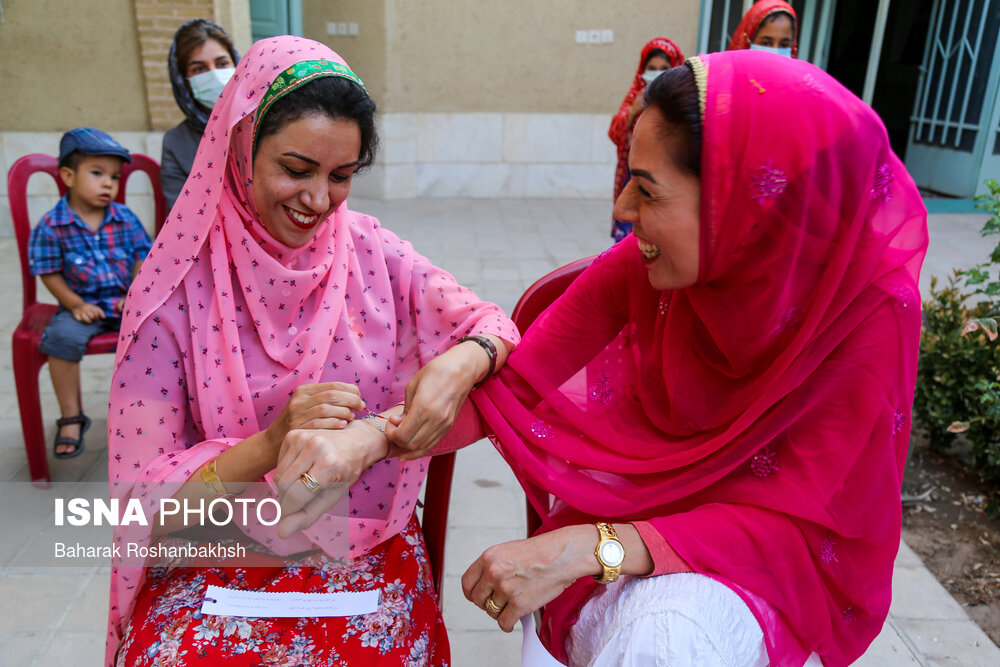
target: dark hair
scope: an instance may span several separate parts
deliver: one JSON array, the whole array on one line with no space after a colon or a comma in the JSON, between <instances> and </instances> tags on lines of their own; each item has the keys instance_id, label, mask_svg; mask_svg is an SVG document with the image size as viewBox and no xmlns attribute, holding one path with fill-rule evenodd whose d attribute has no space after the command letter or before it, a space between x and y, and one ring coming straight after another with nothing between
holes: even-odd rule
<instances>
[{"instance_id":1,"label":"dark hair","mask_svg":"<svg viewBox=\"0 0 1000 667\"><path fill-rule=\"evenodd\" d=\"M219 26L209 21L202 19L196 19L182 27L175 36L176 59L179 72L183 78L187 78L187 69L192 52L201 46L210 39L217 41L227 50L234 63L237 59L236 51L231 37Z\"/></svg>"},{"instance_id":2,"label":"dark hair","mask_svg":"<svg viewBox=\"0 0 1000 667\"><path fill-rule=\"evenodd\" d=\"M68 168L75 172L77 171L85 158L90 157L94 157L95 155L83 152L79 150L74 150L57 162L59 168ZM122 161L123 165L125 161L120 156L108 154L107 157L116 157Z\"/></svg>"},{"instance_id":3,"label":"dark hair","mask_svg":"<svg viewBox=\"0 0 1000 667\"><path fill-rule=\"evenodd\" d=\"M791 21L793 29L793 35L796 30L796 19L792 14L785 10L781 9L772 12L766 16L760 23L758 27L757 32L767 24L776 20L780 16L785 16ZM756 32L754 36L756 38Z\"/></svg>"},{"instance_id":4,"label":"dark hair","mask_svg":"<svg viewBox=\"0 0 1000 667\"><path fill-rule=\"evenodd\" d=\"M646 88L644 100L646 108L655 109L667 123L666 133L681 137L680 145L671 157L681 170L696 176L700 176L701 168L702 121L699 101L699 93L693 72L689 64L671 68L659 76Z\"/></svg>"},{"instance_id":5,"label":"dark hair","mask_svg":"<svg viewBox=\"0 0 1000 667\"><path fill-rule=\"evenodd\" d=\"M58 161L58 168L68 168L75 172L79 167L85 155L80 150L74 150Z\"/></svg>"},{"instance_id":6,"label":"dark hair","mask_svg":"<svg viewBox=\"0 0 1000 667\"><path fill-rule=\"evenodd\" d=\"M643 62L642 67L644 68L648 65L649 61L658 56L666 59L669 64L671 61L670 57L664 49L655 48L651 50Z\"/></svg>"},{"instance_id":7,"label":"dark hair","mask_svg":"<svg viewBox=\"0 0 1000 667\"><path fill-rule=\"evenodd\" d=\"M361 146L356 173L369 167L374 163L378 145L378 139L375 127L376 105L363 88L353 81L337 76L326 76L317 78L288 93L273 104L262 120L257 132L257 143L254 147L254 153L264 137L277 133L289 123L313 113L324 114L334 120L340 119L351 120L357 123L361 137Z\"/></svg>"}]
</instances>

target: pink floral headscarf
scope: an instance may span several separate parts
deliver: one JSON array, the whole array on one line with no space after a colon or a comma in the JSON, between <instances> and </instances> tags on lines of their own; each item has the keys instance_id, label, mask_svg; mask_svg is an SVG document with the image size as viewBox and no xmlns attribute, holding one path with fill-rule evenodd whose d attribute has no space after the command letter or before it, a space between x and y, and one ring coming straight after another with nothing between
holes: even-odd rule
<instances>
[{"instance_id":1,"label":"pink floral headscarf","mask_svg":"<svg viewBox=\"0 0 1000 667\"><path fill-rule=\"evenodd\" d=\"M801 665L813 650L831 667L856 660L880 631L890 605L892 568L901 533L900 483L908 446L920 327L919 271L927 246L926 211L914 183L891 150L885 128L875 112L823 71L805 62L742 49L692 59L702 104L700 274L695 286L665 293L652 289L634 237L608 250L536 321L499 375L472 396L543 521L543 530L598 520L647 521L695 571L721 579L745 598L763 626L772 665ZM565 654L560 642L596 583L582 579L546 607L542 630L555 654Z\"/></svg>"},{"instance_id":2,"label":"pink floral headscarf","mask_svg":"<svg viewBox=\"0 0 1000 667\"><path fill-rule=\"evenodd\" d=\"M292 390L301 384L336 380L356 383L369 409L386 410L404 399L405 384L420 367L464 335L486 332L516 343L517 330L497 306L482 301L370 217L349 210L346 202L318 226L312 241L297 249L278 244L260 225L250 194L254 126L259 102L279 76L285 86L299 63L324 60L347 67L339 56L319 43L292 36L257 41L245 55L212 112L187 182L134 283L126 303L109 406L109 467L112 498L141 498L149 516L199 468L232 445L262 430L279 414ZM248 535L282 556L321 548L334 557L358 556L401 531L411 516L425 476L427 459L403 463L393 459L374 465L352 486L341 521L324 520L284 541L273 527L255 524L239 527ZM144 577L143 568L118 560L113 565L108 653L110 662ZM116 544L150 542L147 528L117 528Z\"/></svg>"}]
</instances>

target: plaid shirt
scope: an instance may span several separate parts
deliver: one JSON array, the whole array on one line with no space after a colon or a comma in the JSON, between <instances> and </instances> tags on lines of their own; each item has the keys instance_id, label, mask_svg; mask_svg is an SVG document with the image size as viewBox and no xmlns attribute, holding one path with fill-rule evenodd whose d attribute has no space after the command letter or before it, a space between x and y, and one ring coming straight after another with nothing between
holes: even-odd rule
<instances>
[{"instance_id":1,"label":"plaid shirt","mask_svg":"<svg viewBox=\"0 0 1000 667\"><path fill-rule=\"evenodd\" d=\"M125 206L113 202L109 204L104 218L96 233L73 212L65 195L51 211L46 214L32 231L28 250L30 270L33 276L58 272L63 275L69 287L87 302L99 306L109 317L115 315L114 305L124 297L131 281L135 261L142 260L151 248L151 240L135 214Z\"/></svg>"}]
</instances>

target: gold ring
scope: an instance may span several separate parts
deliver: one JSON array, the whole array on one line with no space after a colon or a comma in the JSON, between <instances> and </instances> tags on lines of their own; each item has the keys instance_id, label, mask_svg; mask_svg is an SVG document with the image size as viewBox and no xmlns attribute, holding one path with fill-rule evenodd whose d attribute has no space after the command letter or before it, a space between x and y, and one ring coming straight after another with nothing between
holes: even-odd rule
<instances>
[{"instance_id":1,"label":"gold ring","mask_svg":"<svg viewBox=\"0 0 1000 667\"><path fill-rule=\"evenodd\" d=\"M487 611L492 614L498 614L502 612L502 608L497 605L493 600L491 595L486 598L485 605Z\"/></svg>"},{"instance_id":2,"label":"gold ring","mask_svg":"<svg viewBox=\"0 0 1000 667\"><path fill-rule=\"evenodd\" d=\"M300 476L300 480L304 485L308 491L312 493L316 493L320 487L319 482L312 476L308 472L305 472Z\"/></svg>"}]
</instances>

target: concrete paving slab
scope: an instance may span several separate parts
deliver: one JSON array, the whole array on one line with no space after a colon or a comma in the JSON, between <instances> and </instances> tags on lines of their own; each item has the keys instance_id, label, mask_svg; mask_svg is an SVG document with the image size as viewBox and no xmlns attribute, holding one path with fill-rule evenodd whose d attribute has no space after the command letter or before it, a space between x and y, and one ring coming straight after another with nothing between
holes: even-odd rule
<instances>
[{"instance_id":1,"label":"concrete paving slab","mask_svg":"<svg viewBox=\"0 0 1000 667\"><path fill-rule=\"evenodd\" d=\"M106 631L99 632L74 632L60 633L52 637L51 643L42 650L33 667L66 667L66 665L103 665L106 647Z\"/></svg>"},{"instance_id":2,"label":"concrete paving slab","mask_svg":"<svg viewBox=\"0 0 1000 667\"><path fill-rule=\"evenodd\" d=\"M855 667L884 667L890 665L894 667L918 667L923 664L914 656L913 651L891 622L885 624L882 631L862 657L854 663Z\"/></svg>"},{"instance_id":3,"label":"concrete paving slab","mask_svg":"<svg viewBox=\"0 0 1000 667\"><path fill-rule=\"evenodd\" d=\"M0 632L0 665L31 665L42 646L49 639L49 632L42 630L30 631Z\"/></svg>"},{"instance_id":4,"label":"concrete paving slab","mask_svg":"<svg viewBox=\"0 0 1000 667\"><path fill-rule=\"evenodd\" d=\"M521 646L521 633L519 625L512 634L507 634L497 629L473 631L468 631L461 642L452 641L451 649L452 657L452 664L456 666L506 667L520 664Z\"/></svg>"},{"instance_id":5,"label":"concrete paving slab","mask_svg":"<svg viewBox=\"0 0 1000 667\"><path fill-rule=\"evenodd\" d=\"M947 592L927 569L922 567L895 567L893 574L893 597L889 612L897 619L908 619L961 620L968 617L963 608Z\"/></svg>"},{"instance_id":6,"label":"concrete paving slab","mask_svg":"<svg viewBox=\"0 0 1000 667\"><path fill-rule=\"evenodd\" d=\"M0 579L0 597L9 613L0 614L0 632L32 632L56 629L83 587L84 582L76 577L67 577L36 574L31 576L5 576Z\"/></svg>"},{"instance_id":7,"label":"concrete paving slab","mask_svg":"<svg viewBox=\"0 0 1000 667\"><path fill-rule=\"evenodd\" d=\"M966 618L953 620L898 620L897 627L904 632L927 664L960 667L995 667L1000 664L1000 648L993 644L981 629Z\"/></svg>"},{"instance_id":8,"label":"concrete paving slab","mask_svg":"<svg viewBox=\"0 0 1000 667\"><path fill-rule=\"evenodd\" d=\"M922 568L923 564L919 557L905 542L901 541L899 551L894 562L896 567L909 567Z\"/></svg>"},{"instance_id":9,"label":"concrete paving slab","mask_svg":"<svg viewBox=\"0 0 1000 667\"><path fill-rule=\"evenodd\" d=\"M96 573L91 575L90 579L74 602L67 616L59 630L60 634L65 633L95 633L103 637L107 629L107 617L110 600L109 596L110 584L110 573Z\"/></svg>"}]
</instances>

